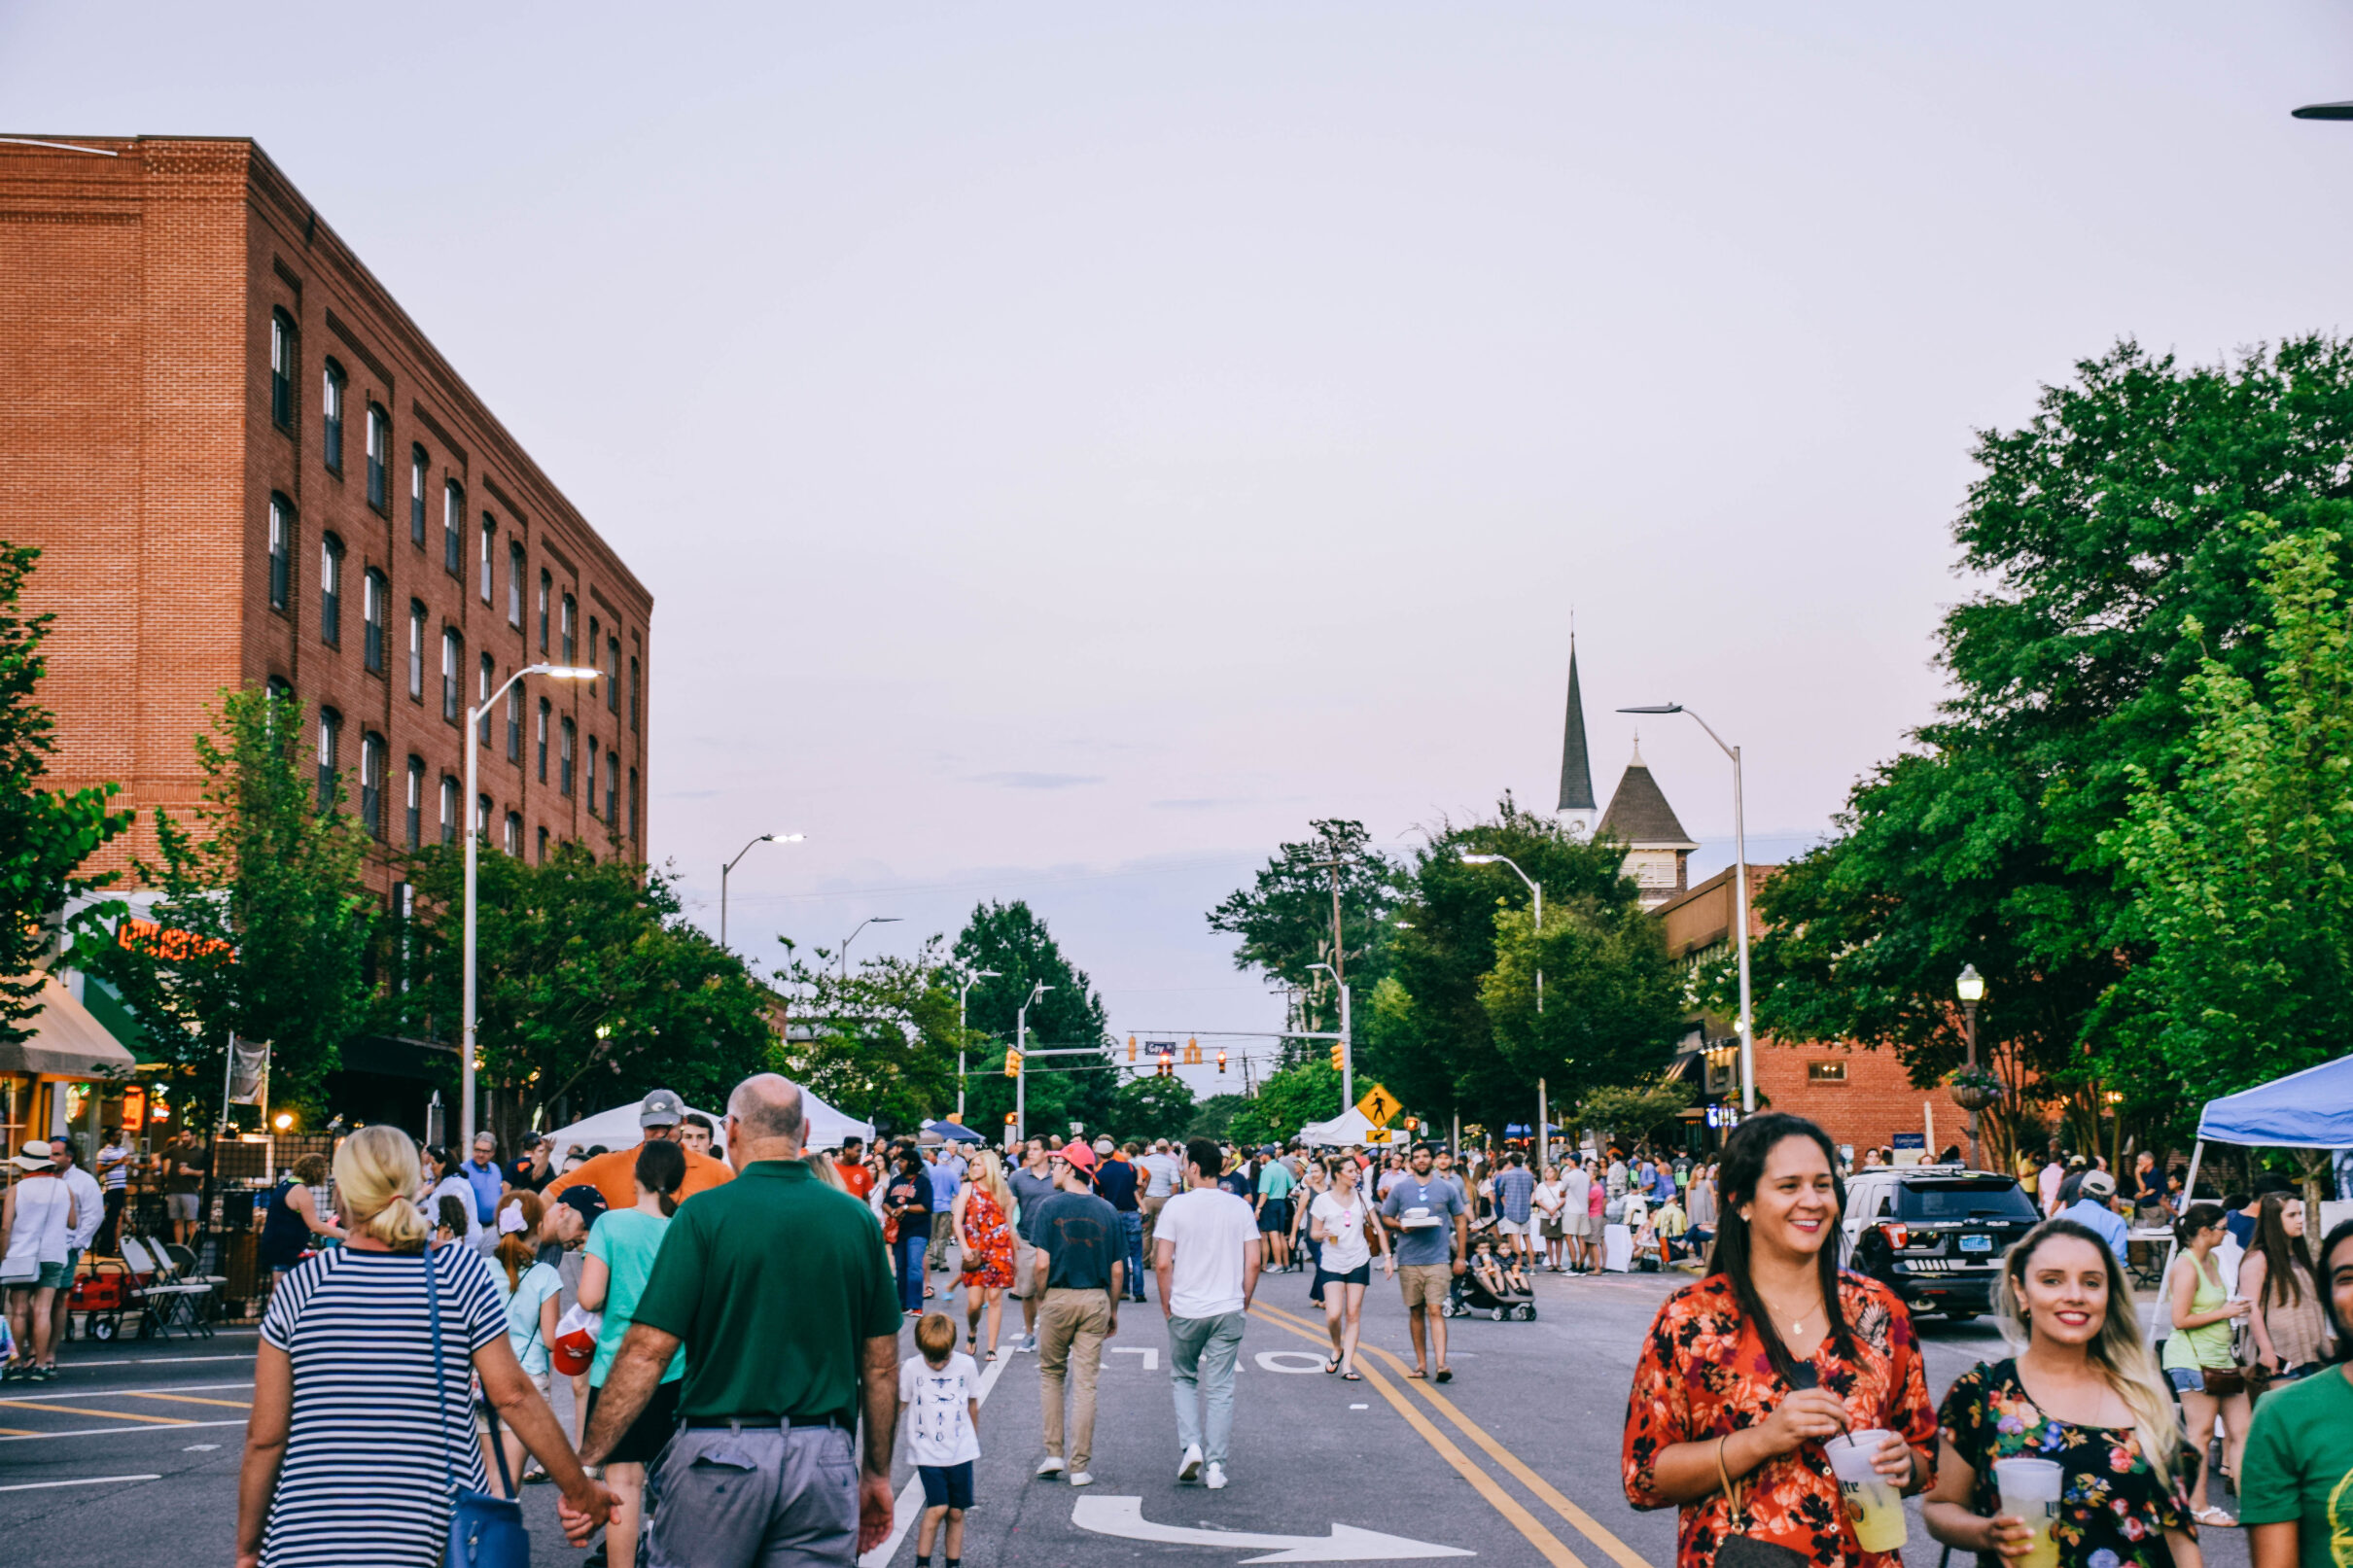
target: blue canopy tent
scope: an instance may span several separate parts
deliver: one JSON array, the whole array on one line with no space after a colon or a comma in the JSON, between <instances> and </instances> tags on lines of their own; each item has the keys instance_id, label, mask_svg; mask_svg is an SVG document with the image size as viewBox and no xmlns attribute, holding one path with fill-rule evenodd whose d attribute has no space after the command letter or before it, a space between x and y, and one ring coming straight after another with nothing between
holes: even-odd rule
<instances>
[{"instance_id":1,"label":"blue canopy tent","mask_svg":"<svg viewBox=\"0 0 2353 1568\"><path fill-rule=\"evenodd\" d=\"M928 1120L923 1125L924 1130L937 1133L943 1141L977 1143L985 1142L983 1135L959 1123L937 1120Z\"/></svg>"}]
</instances>

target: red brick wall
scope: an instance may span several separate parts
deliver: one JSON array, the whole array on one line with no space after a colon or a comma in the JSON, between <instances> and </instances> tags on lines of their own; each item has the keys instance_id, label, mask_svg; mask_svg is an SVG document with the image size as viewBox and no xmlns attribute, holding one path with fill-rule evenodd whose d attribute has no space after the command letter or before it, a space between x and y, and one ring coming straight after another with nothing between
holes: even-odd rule
<instances>
[{"instance_id":1,"label":"red brick wall","mask_svg":"<svg viewBox=\"0 0 2353 1568\"><path fill-rule=\"evenodd\" d=\"M1805 1116L1822 1126L1837 1143L1854 1145L1858 1160L1865 1146L1892 1146L1894 1132L1925 1132L1923 1105L1933 1103L1935 1125L1931 1158L1949 1144L1967 1146L1965 1117L1944 1089L1924 1090L1913 1087L1893 1052L1856 1048L1843 1043L1784 1044L1760 1037L1757 1043L1756 1074L1760 1104ZM1809 1063L1843 1063L1847 1073L1844 1083L1809 1080Z\"/></svg>"},{"instance_id":2,"label":"red brick wall","mask_svg":"<svg viewBox=\"0 0 2353 1568\"><path fill-rule=\"evenodd\" d=\"M543 695L578 724L577 771L584 774L589 738L622 757L617 827L626 828L629 770L638 774L638 857L648 829L651 597L485 409L412 323L260 150L246 140L77 139L118 157L0 145L0 537L43 546L32 607L59 612L43 696L58 716L57 784L117 781L143 820L111 863L153 851L152 810L190 811L199 784L192 744L221 687L275 678L344 716L339 761L355 805L363 736L385 738L385 832L400 842L405 758L425 760L424 838L438 834L439 777L465 773L460 731L441 717L439 634L448 625L465 638L461 701L474 701L479 654L493 655L497 680L540 657L562 660L556 626L546 655L536 645L536 583L543 568L577 601L581 664L604 657L585 644L590 617L620 642L618 713L583 683L527 682L523 761L506 759L504 707L479 763L497 846L509 809L523 814L526 854L542 828L608 850L609 826L591 812L584 779L570 798L559 792L552 724L547 783L534 770L536 704ZM299 331L293 432L272 421L269 356L272 310L285 310ZM288 609L268 606L266 542L271 493L288 496L298 514ZM344 544L340 645L320 636L320 540L330 531ZM324 462L321 381L331 356L346 375L342 474ZM387 508L367 505L367 408L374 401L391 415ZM387 577L385 671L365 669L365 573ZM440 485L450 478L464 486L463 579L442 569ZM409 449L420 442L431 456L426 543L409 539ZM426 677L421 700L406 691L407 619L412 598L427 607ZM522 628L507 619L509 540L527 551ZM497 527L493 600L481 602L476 559L485 513ZM642 661L638 721L631 725L626 675L632 654Z\"/></svg>"}]
</instances>

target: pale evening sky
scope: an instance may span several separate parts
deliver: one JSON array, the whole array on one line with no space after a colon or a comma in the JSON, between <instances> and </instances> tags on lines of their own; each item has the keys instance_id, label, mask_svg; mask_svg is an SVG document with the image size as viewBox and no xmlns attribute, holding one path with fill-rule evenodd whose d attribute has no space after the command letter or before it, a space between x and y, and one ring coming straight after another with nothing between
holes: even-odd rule
<instances>
[{"instance_id":1,"label":"pale evening sky","mask_svg":"<svg viewBox=\"0 0 2353 1568\"><path fill-rule=\"evenodd\" d=\"M755 850L732 881L734 945L826 944L873 914L858 952L906 951L987 896L1029 898L1129 1028L1270 1028L1281 1017L1201 913L1313 816L1354 816L1400 849L1439 815L1553 798L1571 606L1603 799L1633 735L1617 705L1681 699L1747 747L1752 858L1781 858L1824 830L1846 790L1938 698L1928 634L1965 585L1948 570L1972 429L2024 418L2036 387L2125 333L2195 360L2344 320L2353 293L2353 126L2291 122L2295 104L2353 96L2353 15L2321 4L981 6L84 6L18 1L0 10L0 117L13 134L248 134L263 146L654 592L651 842L715 927L719 861L760 830L807 832L807 844ZM1731 858L1728 768L1690 721L1649 719L1641 748L1713 869Z\"/></svg>"}]
</instances>

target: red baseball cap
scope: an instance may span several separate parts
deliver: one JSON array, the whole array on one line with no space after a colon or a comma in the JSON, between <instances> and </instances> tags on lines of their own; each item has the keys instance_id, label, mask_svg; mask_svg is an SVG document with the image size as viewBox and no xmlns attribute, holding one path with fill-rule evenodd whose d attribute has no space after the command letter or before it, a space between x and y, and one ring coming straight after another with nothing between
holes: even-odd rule
<instances>
[{"instance_id":1,"label":"red baseball cap","mask_svg":"<svg viewBox=\"0 0 2353 1568\"><path fill-rule=\"evenodd\" d=\"M1091 1171L1096 1164L1096 1156L1084 1142L1073 1140L1051 1152L1049 1158L1065 1161L1080 1171Z\"/></svg>"}]
</instances>

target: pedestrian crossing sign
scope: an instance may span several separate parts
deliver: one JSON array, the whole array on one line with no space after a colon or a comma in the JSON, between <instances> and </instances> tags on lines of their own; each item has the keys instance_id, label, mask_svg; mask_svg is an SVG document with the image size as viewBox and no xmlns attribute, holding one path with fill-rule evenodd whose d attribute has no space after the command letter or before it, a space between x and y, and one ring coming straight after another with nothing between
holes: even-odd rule
<instances>
[{"instance_id":1,"label":"pedestrian crossing sign","mask_svg":"<svg viewBox=\"0 0 2353 1568\"><path fill-rule=\"evenodd\" d=\"M1365 1117L1367 1121L1377 1127L1385 1126L1395 1117L1402 1108L1401 1103L1383 1086L1375 1084L1357 1103L1356 1107Z\"/></svg>"}]
</instances>

